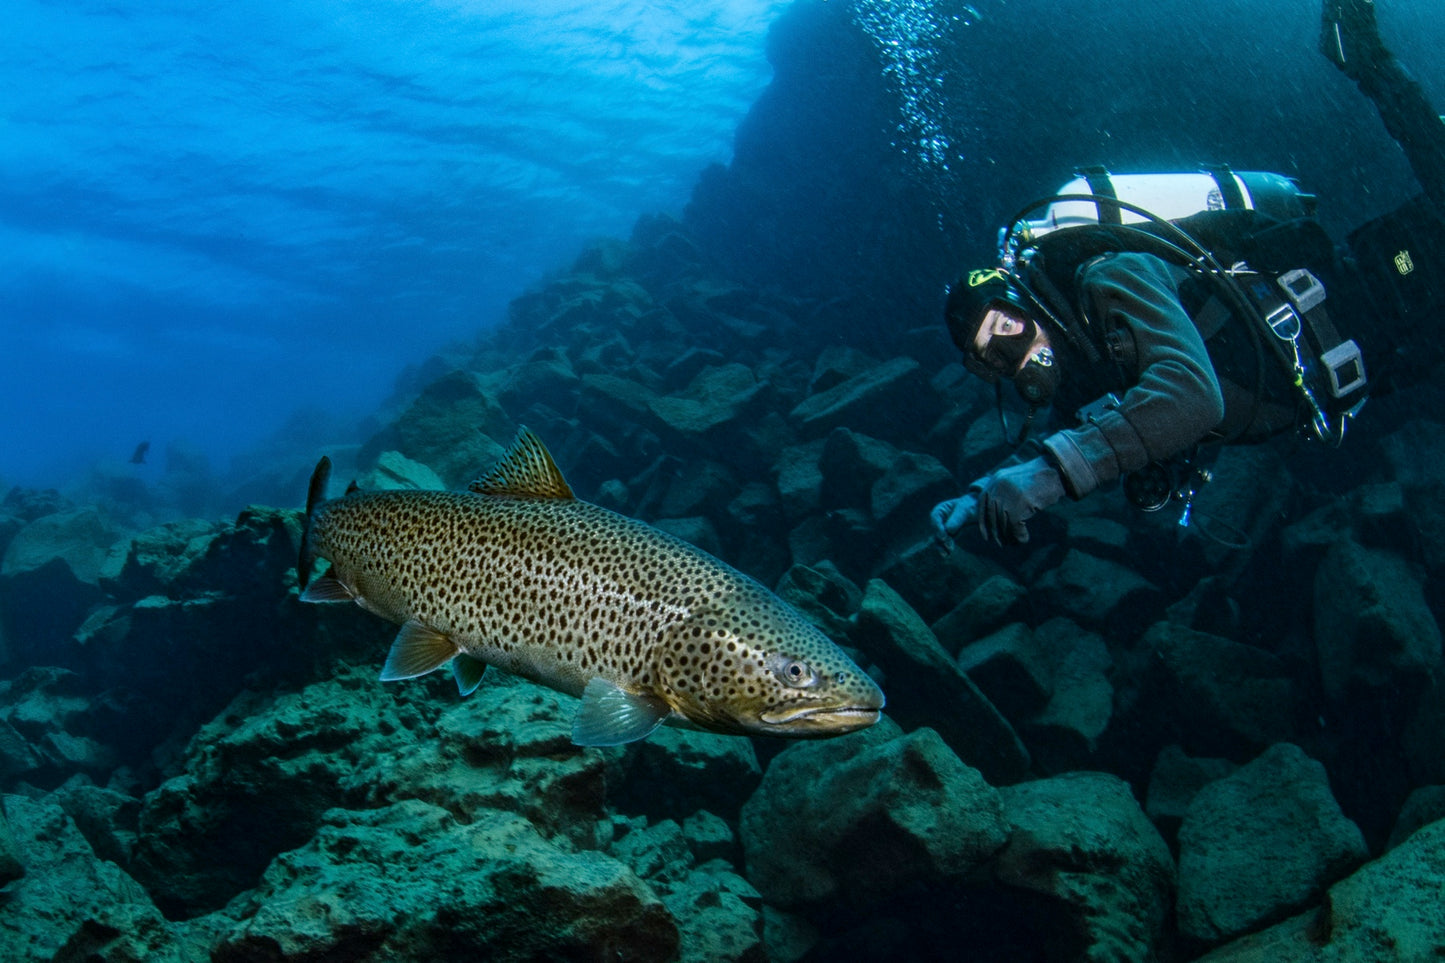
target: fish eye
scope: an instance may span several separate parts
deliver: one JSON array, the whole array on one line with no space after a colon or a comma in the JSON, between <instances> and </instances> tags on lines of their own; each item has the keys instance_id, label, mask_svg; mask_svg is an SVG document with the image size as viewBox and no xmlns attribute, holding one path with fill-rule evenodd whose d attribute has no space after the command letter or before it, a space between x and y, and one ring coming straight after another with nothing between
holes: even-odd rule
<instances>
[{"instance_id":1,"label":"fish eye","mask_svg":"<svg viewBox=\"0 0 1445 963\"><path fill-rule=\"evenodd\" d=\"M807 663L800 660L789 660L781 663L777 671L779 678L786 684L793 687L800 688L811 686L816 682L816 676L811 666Z\"/></svg>"}]
</instances>

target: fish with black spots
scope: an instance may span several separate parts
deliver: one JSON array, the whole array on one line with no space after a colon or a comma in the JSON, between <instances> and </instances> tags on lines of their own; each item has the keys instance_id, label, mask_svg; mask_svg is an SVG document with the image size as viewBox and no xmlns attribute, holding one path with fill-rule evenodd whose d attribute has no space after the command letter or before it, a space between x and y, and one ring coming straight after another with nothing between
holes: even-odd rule
<instances>
[{"instance_id":1,"label":"fish with black spots","mask_svg":"<svg viewBox=\"0 0 1445 963\"><path fill-rule=\"evenodd\" d=\"M816 627L762 585L701 550L659 529L576 498L543 443L524 427L495 470L463 491L349 491L339 499L324 500L331 462L323 457L311 480L298 574L302 601L352 602L401 626L380 676L386 681L414 678L450 664L461 693L473 692L490 665L582 699L571 733L577 745L616 745L644 738L662 723L722 733L809 737L835 737L876 723L886 700L876 683ZM312 581L317 558L330 562L329 570Z\"/></svg>"}]
</instances>

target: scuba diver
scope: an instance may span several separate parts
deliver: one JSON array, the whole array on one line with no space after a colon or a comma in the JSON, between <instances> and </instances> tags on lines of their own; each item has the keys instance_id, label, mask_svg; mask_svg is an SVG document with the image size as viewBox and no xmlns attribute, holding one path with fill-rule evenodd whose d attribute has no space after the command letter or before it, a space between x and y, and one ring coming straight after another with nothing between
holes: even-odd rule
<instances>
[{"instance_id":1,"label":"scuba diver","mask_svg":"<svg viewBox=\"0 0 1445 963\"><path fill-rule=\"evenodd\" d=\"M1348 252L1339 252L1314 219L1314 198L1280 175L1216 169L1194 174L1114 175L1096 168L1021 212L1001 233L1000 266L971 272L951 287L944 313L966 369L997 386L1010 381L1028 408L1010 459L931 512L934 528L945 542L972 525L986 541L1010 545L1028 541L1028 520L1066 496L1076 500L1121 477L1128 500L1147 511L1182 501L1181 524L1187 524L1194 494L1208 476L1201 466L1204 449L1213 444L1258 442L1292 430L1336 446L1372 389L1403 383L1438 361L1409 344L1389 342L1396 332L1421 329L1417 315L1438 315L1445 295L1432 269L1445 262L1445 127L1417 84L1380 41L1371 0L1324 0L1320 48L1375 104L1425 190L1422 196L1352 233ZM1329 312L1343 304L1342 316L1381 311L1374 285L1385 284L1395 293L1386 308L1400 324L1380 324L1367 340L1341 337ZM1075 414L1076 424L1033 439L1035 415L1042 410ZM1151 211L1128 199L1150 198Z\"/></svg>"}]
</instances>

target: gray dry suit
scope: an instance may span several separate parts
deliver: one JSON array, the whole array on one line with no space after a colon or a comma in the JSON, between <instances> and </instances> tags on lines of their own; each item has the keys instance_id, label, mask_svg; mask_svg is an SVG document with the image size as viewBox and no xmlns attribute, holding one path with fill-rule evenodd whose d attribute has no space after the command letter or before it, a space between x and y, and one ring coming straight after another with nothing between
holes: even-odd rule
<instances>
[{"instance_id":1,"label":"gray dry suit","mask_svg":"<svg viewBox=\"0 0 1445 963\"><path fill-rule=\"evenodd\" d=\"M1058 431L1042 440L1043 454L1061 475L1066 493L1075 500L1122 476L1177 454L1200 442L1223 421L1225 406L1220 384L1201 335L1179 301L1176 270L1155 256L1138 253L1116 253L1102 256L1080 268L1076 281L1081 303L1093 327L1112 334L1124 347L1108 353L1123 362L1116 366L1121 392L1118 404L1095 410L1081 426ZM1064 384L1072 379L1065 355Z\"/></svg>"}]
</instances>

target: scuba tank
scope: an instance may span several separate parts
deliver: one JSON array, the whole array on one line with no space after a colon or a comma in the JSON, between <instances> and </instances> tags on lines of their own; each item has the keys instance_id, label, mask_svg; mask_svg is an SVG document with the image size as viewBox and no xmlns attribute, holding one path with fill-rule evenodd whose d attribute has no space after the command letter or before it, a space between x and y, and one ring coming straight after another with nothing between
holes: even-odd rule
<instances>
[{"instance_id":1,"label":"scuba tank","mask_svg":"<svg viewBox=\"0 0 1445 963\"><path fill-rule=\"evenodd\" d=\"M1278 174L1262 172L1235 172L1225 167L1189 172L1114 174L1101 167L1079 169L1075 178L1063 184L1036 219L1024 219L1019 225L1023 244L1058 229L1097 224L1146 224L1156 220L1177 221L1198 213L1220 210L1254 210L1279 222L1314 217L1317 198L1301 191L1295 180ZM1117 201L1126 202L1130 207L1121 206Z\"/></svg>"}]
</instances>

